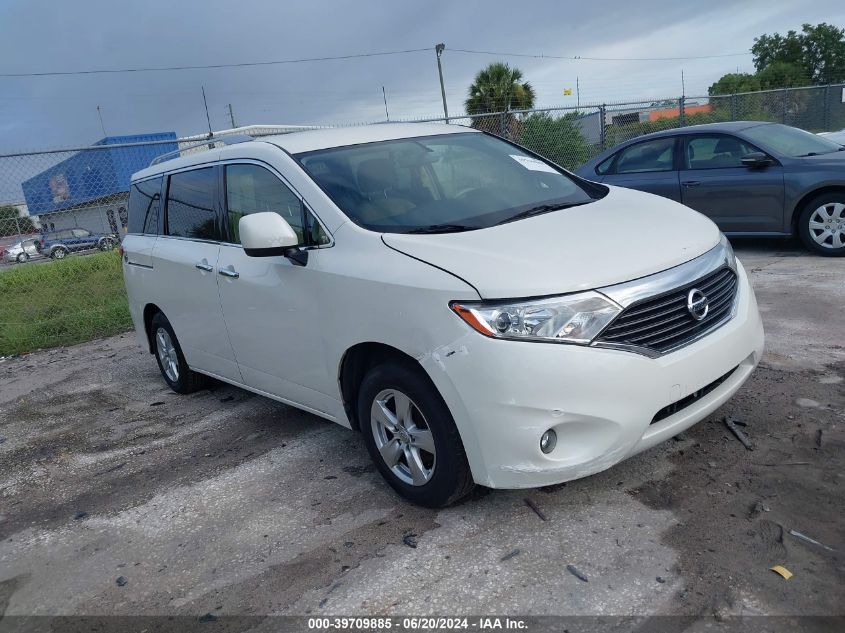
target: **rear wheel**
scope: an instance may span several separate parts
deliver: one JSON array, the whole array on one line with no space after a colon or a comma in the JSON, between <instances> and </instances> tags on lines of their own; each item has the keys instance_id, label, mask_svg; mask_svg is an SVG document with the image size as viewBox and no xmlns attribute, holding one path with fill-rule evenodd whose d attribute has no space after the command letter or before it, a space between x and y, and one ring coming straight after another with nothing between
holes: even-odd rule
<instances>
[{"instance_id":1,"label":"rear wheel","mask_svg":"<svg viewBox=\"0 0 845 633\"><path fill-rule=\"evenodd\" d=\"M110 251L114 249L115 244L113 239L109 238L103 238L99 243L99 249L103 251Z\"/></svg>"},{"instance_id":2,"label":"rear wheel","mask_svg":"<svg viewBox=\"0 0 845 633\"><path fill-rule=\"evenodd\" d=\"M26 253L21 253L17 256L16 261L19 263L23 263L27 262L30 258L28 254Z\"/></svg>"},{"instance_id":3,"label":"rear wheel","mask_svg":"<svg viewBox=\"0 0 845 633\"><path fill-rule=\"evenodd\" d=\"M474 484L460 437L448 408L432 383L422 370L403 362L389 361L370 370L361 383L358 401L358 419L370 455L382 475L397 492L412 502L429 507L441 507L461 499L473 489Z\"/></svg>"},{"instance_id":4,"label":"rear wheel","mask_svg":"<svg viewBox=\"0 0 845 633\"><path fill-rule=\"evenodd\" d=\"M58 247L51 252L51 257L54 259L61 259L65 258L68 253L67 249L62 247Z\"/></svg>"},{"instance_id":5,"label":"rear wheel","mask_svg":"<svg viewBox=\"0 0 845 633\"><path fill-rule=\"evenodd\" d=\"M172 327L164 315L160 311L152 319L150 328L154 352L160 370L164 379L173 391L182 394L188 394L204 387L208 381L207 377L191 370L188 366Z\"/></svg>"},{"instance_id":6,"label":"rear wheel","mask_svg":"<svg viewBox=\"0 0 845 633\"><path fill-rule=\"evenodd\" d=\"M806 205L798 219L798 230L801 240L808 249L823 256L845 256L845 192L837 192L818 196Z\"/></svg>"}]
</instances>

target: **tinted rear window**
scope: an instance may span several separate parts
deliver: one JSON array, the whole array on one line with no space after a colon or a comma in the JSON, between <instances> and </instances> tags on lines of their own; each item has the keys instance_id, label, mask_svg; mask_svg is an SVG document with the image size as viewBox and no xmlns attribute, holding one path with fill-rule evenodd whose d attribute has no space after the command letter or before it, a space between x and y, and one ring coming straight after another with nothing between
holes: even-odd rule
<instances>
[{"instance_id":1,"label":"tinted rear window","mask_svg":"<svg viewBox=\"0 0 845 633\"><path fill-rule=\"evenodd\" d=\"M160 177L134 184L131 189L128 206L128 233L158 234L158 217L160 206L160 195L162 178Z\"/></svg>"},{"instance_id":2,"label":"tinted rear window","mask_svg":"<svg viewBox=\"0 0 845 633\"><path fill-rule=\"evenodd\" d=\"M171 174L167 197L167 235L219 241L222 237L215 207L216 178L214 168L204 168Z\"/></svg>"}]
</instances>

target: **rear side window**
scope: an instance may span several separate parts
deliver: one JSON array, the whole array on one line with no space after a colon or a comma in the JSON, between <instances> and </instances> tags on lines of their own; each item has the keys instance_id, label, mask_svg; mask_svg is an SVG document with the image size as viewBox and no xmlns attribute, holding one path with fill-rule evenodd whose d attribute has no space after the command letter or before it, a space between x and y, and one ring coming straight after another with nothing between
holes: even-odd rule
<instances>
[{"instance_id":1,"label":"rear side window","mask_svg":"<svg viewBox=\"0 0 845 633\"><path fill-rule=\"evenodd\" d=\"M673 171L675 137L657 139L636 144L622 150L618 155L615 165L615 173L619 174L630 173L665 171Z\"/></svg>"},{"instance_id":2,"label":"rear side window","mask_svg":"<svg viewBox=\"0 0 845 633\"><path fill-rule=\"evenodd\" d=\"M128 233L158 234L158 219L160 207L161 188L162 178L160 177L133 184L131 188L128 206Z\"/></svg>"},{"instance_id":3,"label":"rear side window","mask_svg":"<svg viewBox=\"0 0 845 633\"><path fill-rule=\"evenodd\" d=\"M174 236L217 241L221 240L221 232L215 208L216 179L214 168L204 168L173 174L169 178L169 184L167 196L167 235Z\"/></svg>"}]
</instances>

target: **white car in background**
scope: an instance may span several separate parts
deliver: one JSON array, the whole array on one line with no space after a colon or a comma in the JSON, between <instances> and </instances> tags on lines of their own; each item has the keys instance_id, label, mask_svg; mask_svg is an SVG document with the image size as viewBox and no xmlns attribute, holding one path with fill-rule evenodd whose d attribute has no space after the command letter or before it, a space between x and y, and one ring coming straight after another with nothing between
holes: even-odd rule
<instances>
[{"instance_id":1,"label":"white car in background","mask_svg":"<svg viewBox=\"0 0 845 633\"><path fill-rule=\"evenodd\" d=\"M374 462L391 487L415 503L439 507L467 495L474 483L497 488L537 487L591 475L680 433L717 409L746 382L763 353L763 330L751 284L726 239L707 217L662 197L586 181L505 140L469 128L437 124L383 124L271 136L157 164L133 175L123 266L131 314L142 346L155 355L165 381L179 394L197 390L210 376L303 409L361 432Z\"/></svg>"},{"instance_id":2,"label":"white car in background","mask_svg":"<svg viewBox=\"0 0 845 633\"><path fill-rule=\"evenodd\" d=\"M832 141L841 145L845 146L845 130L841 130L836 132L824 132L818 134L826 139Z\"/></svg>"},{"instance_id":3,"label":"white car in background","mask_svg":"<svg viewBox=\"0 0 845 633\"><path fill-rule=\"evenodd\" d=\"M29 238L10 245L3 250L3 259L8 262L24 263L34 258L42 258L40 238Z\"/></svg>"}]
</instances>

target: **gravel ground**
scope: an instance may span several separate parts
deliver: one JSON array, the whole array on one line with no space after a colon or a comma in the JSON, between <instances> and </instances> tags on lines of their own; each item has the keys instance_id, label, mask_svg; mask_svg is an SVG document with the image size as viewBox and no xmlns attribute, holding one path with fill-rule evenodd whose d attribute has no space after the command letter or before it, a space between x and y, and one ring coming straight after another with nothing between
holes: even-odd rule
<instances>
[{"instance_id":1,"label":"gravel ground","mask_svg":"<svg viewBox=\"0 0 845 633\"><path fill-rule=\"evenodd\" d=\"M744 388L716 414L678 437L594 477L535 491L477 491L470 500L439 512L407 505L380 481L357 434L307 414L226 385L185 397L168 392L152 359L126 335L0 361L0 614L240 614L445 614L468 613L631 615L675 614L724 616L731 614L826 615L845 613L845 543L843 479L845 453L845 260L811 257L790 243L739 243L737 252L751 273L767 330L767 351L762 364ZM726 414L740 420L755 449L748 452L721 422ZM782 564L795 574L788 582L768 569ZM806 534L824 547L793 537L791 530ZM543 511L545 522L526 505L527 498ZM567 569L571 564L586 582Z\"/></svg>"}]
</instances>

